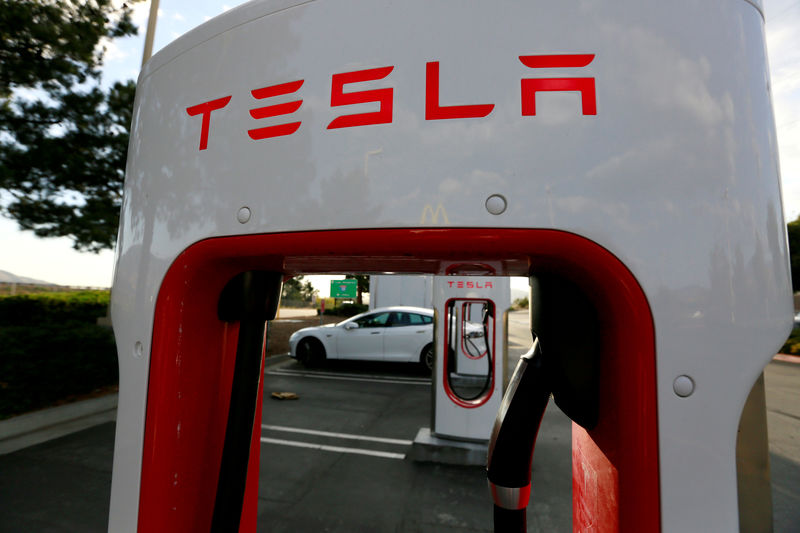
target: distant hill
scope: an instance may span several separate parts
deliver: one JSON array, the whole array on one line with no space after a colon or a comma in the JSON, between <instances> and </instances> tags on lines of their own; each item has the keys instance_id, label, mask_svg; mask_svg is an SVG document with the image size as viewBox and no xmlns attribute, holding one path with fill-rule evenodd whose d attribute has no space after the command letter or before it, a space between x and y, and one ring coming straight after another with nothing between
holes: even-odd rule
<instances>
[{"instance_id":1,"label":"distant hill","mask_svg":"<svg viewBox=\"0 0 800 533\"><path fill-rule=\"evenodd\" d=\"M27 277L22 276L18 276L10 272L6 271L0 270L0 283L13 283L24 284L47 285L55 285L55 284L48 282Z\"/></svg>"},{"instance_id":2,"label":"distant hill","mask_svg":"<svg viewBox=\"0 0 800 533\"><path fill-rule=\"evenodd\" d=\"M512 304L516 299L527 298L528 296L528 290L520 289L512 287L511 290L511 298Z\"/></svg>"}]
</instances>

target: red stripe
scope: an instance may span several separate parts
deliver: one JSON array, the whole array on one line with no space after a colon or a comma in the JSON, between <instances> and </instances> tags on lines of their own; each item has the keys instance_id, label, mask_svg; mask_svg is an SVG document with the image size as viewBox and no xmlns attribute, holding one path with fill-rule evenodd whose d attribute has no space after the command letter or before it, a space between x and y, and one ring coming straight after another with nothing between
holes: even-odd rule
<instances>
[{"instance_id":1,"label":"red stripe","mask_svg":"<svg viewBox=\"0 0 800 533\"><path fill-rule=\"evenodd\" d=\"M521 509L526 508L528 504L530 499L531 489L531 484L529 484L519 489L520 491L519 498L517 504L517 509Z\"/></svg>"}]
</instances>

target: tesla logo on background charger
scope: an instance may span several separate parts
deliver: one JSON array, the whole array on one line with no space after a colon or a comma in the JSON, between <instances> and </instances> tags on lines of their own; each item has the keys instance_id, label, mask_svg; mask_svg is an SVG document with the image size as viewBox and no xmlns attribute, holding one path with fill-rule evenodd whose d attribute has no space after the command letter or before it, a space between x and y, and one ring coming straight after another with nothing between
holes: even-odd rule
<instances>
[{"instance_id":1,"label":"tesla logo on background charger","mask_svg":"<svg viewBox=\"0 0 800 533\"><path fill-rule=\"evenodd\" d=\"M478 289L487 288L493 288L493 282L489 281L484 282L476 281L448 281L448 288L474 288Z\"/></svg>"},{"instance_id":2,"label":"tesla logo on background charger","mask_svg":"<svg viewBox=\"0 0 800 533\"><path fill-rule=\"evenodd\" d=\"M383 88L354 91L345 91L346 85L381 80L391 75L394 65L357 71L332 74L330 104L332 108L367 103L378 103L378 111L337 116L327 126L327 130L393 123L394 88ZM536 116L536 93L546 91L575 91L581 94L581 115L596 115L595 77L567 77L563 78L522 78L520 88L521 116ZM495 104L442 105L439 92L440 66L438 61L426 62L425 99L425 120L449 120L487 117L493 110ZM519 56L520 63L532 69L555 68L578 68L587 66L595 58L594 54L570 54L566 55L529 55ZM229 95L187 107L187 114L192 117L201 115L199 151L207 149L212 113L225 108L234 96ZM291 135L299 129L302 123L299 119L281 123L269 122L247 130L248 137L256 141L271 138ZM301 98L289 102L264 105L250 109L249 113L252 119L258 121L291 115L298 111L304 102ZM297 80L250 90L250 95L255 100L269 100L276 97L297 94L304 84L304 80Z\"/></svg>"}]
</instances>

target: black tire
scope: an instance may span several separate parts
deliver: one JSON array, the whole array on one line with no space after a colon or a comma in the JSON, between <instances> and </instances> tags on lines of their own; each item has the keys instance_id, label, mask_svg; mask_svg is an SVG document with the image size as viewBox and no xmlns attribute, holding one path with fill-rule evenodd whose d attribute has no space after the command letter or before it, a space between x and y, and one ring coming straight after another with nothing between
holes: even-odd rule
<instances>
[{"instance_id":1,"label":"black tire","mask_svg":"<svg viewBox=\"0 0 800 533\"><path fill-rule=\"evenodd\" d=\"M429 342L422 350L420 354L420 358L419 362L422 367L429 372L432 372L435 358L435 353L433 344Z\"/></svg>"},{"instance_id":2,"label":"black tire","mask_svg":"<svg viewBox=\"0 0 800 533\"><path fill-rule=\"evenodd\" d=\"M297 344L296 352L297 360L305 366L310 367L317 366L326 360L326 355L324 347L320 341L313 337L305 337Z\"/></svg>"}]
</instances>

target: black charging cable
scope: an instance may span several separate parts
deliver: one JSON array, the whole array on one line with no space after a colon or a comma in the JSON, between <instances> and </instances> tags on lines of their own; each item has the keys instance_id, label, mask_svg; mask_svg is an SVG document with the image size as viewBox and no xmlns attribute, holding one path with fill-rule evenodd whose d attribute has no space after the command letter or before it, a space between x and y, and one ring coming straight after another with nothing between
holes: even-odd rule
<instances>
[{"instance_id":1,"label":"black charging cable","mask_svg":"<svg viewBox=\"0 0 800 533\"><path fill-rule=\"evenodd\" d=\"M474 401L483 396L491 386L494 369L493 362L493 355L490 346L488 334L488 320L494 316L492 312L493 307L491 302L487 302L484 306L482 319L482 323L487 362L488 367L484 382L479 392L469 397L465 397L458 393L459 398L465 401ZM457 327L454 320L448 317L450 332L448 342L449 354L454 358L457 353L457 345L455 345ZM481 356L480 350L471 338L462 332L465 340L465 345L469 346L467 349L470 355L476 358ZM451 302L448 306L448 315L452 318L454 309L455 303ZM448 380L450 380L449 371L448 369ZM452 366L448 363L448 367Z\"/></svg>"},{"instance_id":2,"label":"black charging cable","mask_svg":"<svg viewBox=\"0 0 800 533\"><path fill-rule=\"evenodd\" d=\"M494 503L494 519L495 533L513 533L526 531L526 512L531 490L531 467L536 438L550 395L547 374L539 340L535 339L532 349L520 358L499 409L490 440L487 462L487 476L490 490Z\"/></svg>"}]
</instances>

